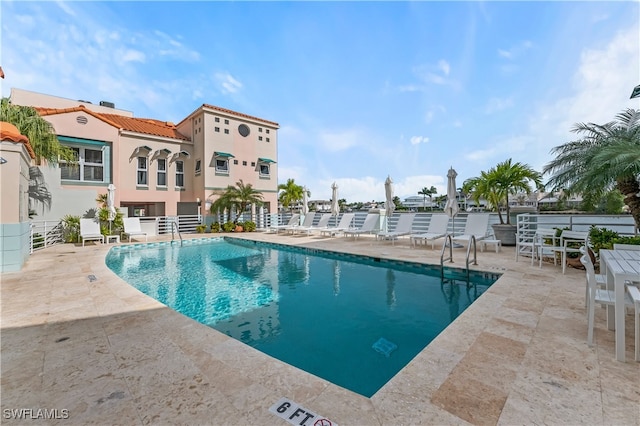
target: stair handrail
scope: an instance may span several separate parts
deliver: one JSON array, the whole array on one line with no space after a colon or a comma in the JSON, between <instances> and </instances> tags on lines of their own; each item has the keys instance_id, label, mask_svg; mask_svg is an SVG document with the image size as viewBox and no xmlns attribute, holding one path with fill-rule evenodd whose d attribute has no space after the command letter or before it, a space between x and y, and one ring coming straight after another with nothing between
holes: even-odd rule
<instances>
[{"instance_id":1,"label":"stair handrail","mask_svg":"<svg viewBox=\"0 0 640 426\"><path fill-rule=\"evenodd\" d=\"M175 228L176 233L177 233L180 240L180 244L182 247L183 240L180 233L178 224L175 219L171 221L171 225L172 243L174 240L174 226Z\"/></svg>"}]
</instances>

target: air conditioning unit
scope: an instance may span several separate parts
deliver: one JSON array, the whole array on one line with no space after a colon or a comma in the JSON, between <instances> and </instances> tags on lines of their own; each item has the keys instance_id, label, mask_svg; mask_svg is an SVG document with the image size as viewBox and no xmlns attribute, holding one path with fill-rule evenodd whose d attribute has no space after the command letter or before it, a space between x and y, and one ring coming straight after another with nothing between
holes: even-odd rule
<instances>
[{"instance_id":1,"label":"air conditioning unit","mask_svg":"<svg viewBox=\"0 0 640 426\"><path fill-rule=\"evenodd\" d=\"M100 101L100 106L102 106L110 108L115 108L115 104L111 102L105 101Z\"/></svg>"}]
</instances>

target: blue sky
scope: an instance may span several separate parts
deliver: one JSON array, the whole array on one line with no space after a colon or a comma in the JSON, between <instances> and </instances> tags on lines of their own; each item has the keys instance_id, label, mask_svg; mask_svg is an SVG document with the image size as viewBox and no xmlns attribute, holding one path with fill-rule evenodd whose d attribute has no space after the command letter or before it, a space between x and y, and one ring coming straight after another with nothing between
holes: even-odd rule
<instances>
[{"instance_id":1,"label":"blue sky","mask_svg":"<svg viewBox=\"0 0 640 426\"><path fill-rule=\"evenodd\" d=\"M458 184L508 158L529 164L539 171L550 159L550 149L575 138L569 129L577 122L606 123L625 108L640 108L640 99L629 100L633 86L640 84L640 2L204 2L18 2L2 0L1 63L6 76L2 83L2 96L9 96L12 87L73 99L108 100L138 116L177 122L205 102L279 123L279 182L291 178L310 189L312 199L330 199L332 181L339 185L339 197L350 201L384 200L384 180L390 175L398 197L416 195L421 188L435 186L441 195L446 192L446 172L451 165L458 171Z\"/></svg>"}]
</instances>

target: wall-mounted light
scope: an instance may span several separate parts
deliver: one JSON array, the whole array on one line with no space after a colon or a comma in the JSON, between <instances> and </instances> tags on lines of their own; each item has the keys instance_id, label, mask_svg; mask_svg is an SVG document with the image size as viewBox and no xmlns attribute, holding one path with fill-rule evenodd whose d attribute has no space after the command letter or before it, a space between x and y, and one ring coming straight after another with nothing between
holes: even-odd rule
<instances>
[{"instance_id":1,"label":"wall-mounted light","mask_svg":"<svg viewBox=\"0 0 640 426\"><path fill-rule=\"evenodd\" d=\"M4 164L8 162L7 161L5 158L1 157L0 158L0 164Z\"/></svg>"}]
</instances>

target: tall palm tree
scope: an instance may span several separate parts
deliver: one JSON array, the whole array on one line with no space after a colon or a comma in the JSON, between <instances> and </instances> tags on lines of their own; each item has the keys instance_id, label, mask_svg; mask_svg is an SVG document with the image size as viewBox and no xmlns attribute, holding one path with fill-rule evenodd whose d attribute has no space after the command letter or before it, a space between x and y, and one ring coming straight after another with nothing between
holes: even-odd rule
<instances>
[{"instance_id":1,"label":"tall palm tree","mask_svg":"<svg viewBox=\"0 0 640 426\"><path fill-rule=\"evenodd\" d=\"M467 193L471 193L476 203L479 204L480 197L486 199L489 204L497 210L500 222L500 224L510 224L510 210L508 200L509 195L514 195L519 192L525 192L529 195L531 191L530 182L534 183L537 189L542 187L542 175L527 165L519 162L512 163L512 158L498 164L487 171L482 171L480 176L467 179L463 184L463 192ZM506 210L506 223L503 218L501 209L504 206Z\"/></svg>"},{"instance_id":2,"label":"tall palm tree","mask_svg":"<svg viewBox=\"0 0 640 426\"><path fill-rule=\"evenodd\" d=\"M225 191L221 193L215 193L220 197L212 203L210 209L211 213L215 213L227 209L229 210L234 207L237 209L238 214L243 213L250 204L260 204L263 200L263 196L261 192L253 188L251 183L245 184L241 178L235 186L229 185Z\"/></svg>"},{"instance_id":3,"label":"tall palm tree","mask_svg":"<svg viewBox=\"0 0 640 426\"><path fill-rule=\"evenodd\" d=\"M41 164L43 159L50 164L57 164L60 159L71 163L76 163L77 161L73 150L60 144L55 133L55 131L51 124L39 115L33 107L21 106L11 104L8 98L3 98L0 102L0 121L8 122L16 126L20 133L28 137L32 147L36 156L36 163Z\"/></svg>"},{"instance_id":4,"label":"tall palm tree","mask_svg":"<svg viewBox=\"0 0 640 426\"><path fill-rule=\"evenodd\" d=\"M592 123L576 123L571 131L582 136L580 139L553 148L551 152L557 156L543 168L543 173L552 175L547 184L554 189L563 189L570 193L580 193L586 201L593 202L614 189L618 189L624 197L624 202L628 206L636 224L640 227L640 160L640 110L628 109L616 115L616 120L600 125Z\"/></svg>"},{"instance_id":5,"label":"tall palm tree","mask_svg":"<svg viewBox=\"0 0 640 426\"><path fill-rule=\"evenodd\" d=\"M294 179L290 178L285 184L278 185L278 190L281 191L279 195L279 200L284 208L293 208L293 205L302 200L304 195L304 188L301 186L295 183ZM310 195L309 190L306 194Z\"/></svg>"},{"instance_id":6,"label":"tall palm tree","mask_svg":"<svg viewBox=\"0 0 640 426\"><path fill-rule=\"evenodd\" d=\"M430 203L432 204L432 196L437 194L437 189L433 186L429 187L431 188L423 187L418 193L419 195L423 195L423 205L426 204L426 198L428 195L430 199ZM433 210L433 206L431 205L431 209Z\"/></svg>"}]
</instances>

